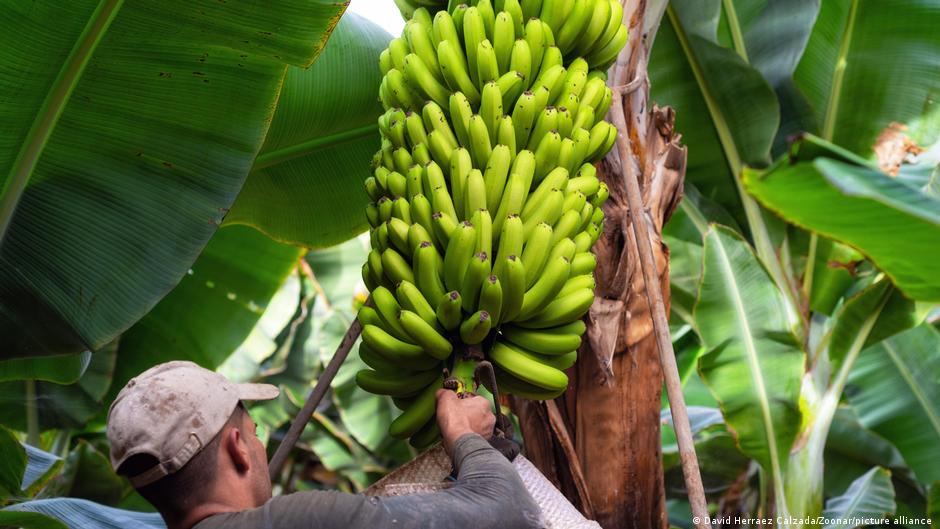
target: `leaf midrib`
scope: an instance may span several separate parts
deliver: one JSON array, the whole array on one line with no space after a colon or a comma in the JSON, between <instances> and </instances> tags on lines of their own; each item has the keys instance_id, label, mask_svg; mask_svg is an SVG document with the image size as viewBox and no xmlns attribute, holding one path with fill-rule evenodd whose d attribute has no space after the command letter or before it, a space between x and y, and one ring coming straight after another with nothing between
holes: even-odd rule
<instances>
[{"instance_id":1,"label":"leaf midrib","mask_svg":"<svg viewBox=\"0 0 940 529\"><path fill-rule=\"evenodd\" d=\"M775 485L781 485L781 469L779 468L778 451L776 444L776 433L772 419L763 379L761 373L756 350L741 293L737 287L734 272L723 244L718 238L716 246L719 250L722 269L725 275L732 280L726 282L735 308L735 316L743 331L741 341L744 345L752 380L757 387L760 405L767 438L768 448L770 453L773 478Z\"/></svg>"},{"instance_id":2,"label":"leaf midrib","mask_svg":"<svg viewBox=\"0 0 940 529\"><path fill-rule=\"evenodd\" d=\"M846 518L850 518L851 513L857 512L857 508L861 499L872 486L877 470L869 475L869 478L862 485L861 489L857 491L857 494L850 498L849 505L844 509L841 517Z\"/></svg>"},{"instance_id":3,"label":"leaf midrib","mask_svg":"<svg viewBox=\"0 0 940 529\"><path fill-rule=\"evenodd\" d=\"M749 62L748 56L744 39L741 28L734 5L733 0L723 0L723 4L732 38L733 44L735 49L745 62Z\"/></svg>"},{"instance_id":4,"label":"leaf midrib","mask_svg":"<svg viewBox=\"0 0 940 529\"><path fill-rule=\"evenodd\" d=\"M318 137L285 147L261 154L256 158L252 168L252 172L279 164L297 158L302 157L328 146L344 143L358 139L376 135L378 124L373 123L361 127L325 136Z\"/></svg>"},{"instance_id":5,"label":"leaf midrib","mask_svg":"<svg viewBox=\"0 0 940 529\"><path fill-rule=\"evenodd\" d=\"M74 89L81 78L87 64L122 5L124 0L101 0L92 14L63 64L29 130L11 169L5 185L0 194L0 244L2 244L18 204L40 157Z\"/></svg>"},{"instance_id":6,"label":"leaf midrib","mask_svg":"<svg viewBox=\"0 0 940 529\"><path fill-rule=\"evenodd\" d=\"M847 20L846 30L843 34L836 60L826 113L822 133L822 137L828 141L832 141L834 133L836 119L841 102L843 80L847 66L846 61L851 45L858 8L858 0L852 0Z\"/></svg>"}]
</instances>

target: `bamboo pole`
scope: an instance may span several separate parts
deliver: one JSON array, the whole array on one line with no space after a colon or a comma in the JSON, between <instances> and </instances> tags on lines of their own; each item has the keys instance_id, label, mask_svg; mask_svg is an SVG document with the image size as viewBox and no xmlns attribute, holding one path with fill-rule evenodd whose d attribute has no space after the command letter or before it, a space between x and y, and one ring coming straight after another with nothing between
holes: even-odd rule
<instances>
[{"instance_id":1,"label":"bamboo pole","mask_svg":"<svg viewBox=\"0 0 940 529\"><path fill-rule=\"evenodd\" d=\"M315 386L308 397L303 407L294 418L286 435L278 447L269 464L269 476L273 482L279 474L284 463L306 425L329 388L340 367L347 357L353 345L361 334L362 326L357 318L351 323L332 358L325 369L318 378Z\"/></svg>"},{"instance_id":2,"label":"bamboo pole","mask_svg":"<svg viewBox=\"0 0 940 529\"><path fill-rule=\"evenodd\" d=\"M685 403L671 339L663 298L658 279L659 275L653 255L646 216L644 212L635 161L629 143L626 119L623 106L623 96L631 87L613 88L616 99L610 111L613 123L618 130L617 146L619 151L631 223L635 237L645 284L645 289L651 314L675 430L677 437L682 468L693 516L693 522L698 529L711 529L704 491Z\"/></svg>"}]
</instances>

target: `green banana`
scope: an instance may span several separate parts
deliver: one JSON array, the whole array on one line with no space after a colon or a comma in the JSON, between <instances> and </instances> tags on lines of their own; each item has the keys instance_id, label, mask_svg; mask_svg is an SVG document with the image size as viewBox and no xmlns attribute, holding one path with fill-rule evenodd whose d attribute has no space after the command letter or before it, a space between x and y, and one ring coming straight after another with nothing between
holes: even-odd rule
<instances>
[{"instance_id":1,"label":"green banana","mask_svg":"<svg viewBox=\"0 0 940 529\"><path fill-rule=\"evenodd\" d=\"M497 14L495 17L493 37L493 46L495 53L499 72L507 72L509 68L512 50L513 45L516 37L515 32L515 23L509 13L504 11Z\"/></svg>"},{"instance_id":2,"label":"green banana","mask_svg":"<svg viewBox=\"0 0 940 529\"><path fill-rule=\"evenodd\" d=\"M548 390L564 390L568 384L568 377L564 372L541 362L537 359L525 354L513 345L500 341L496 341L486 355L498 366L510 374L526 382Z\"/></svg>"},{"instance_id":3,"label":"green banana","mask_svg":"<svg viewBox=\"0 0 940 529\"><path fill-rule=\"evenodd\" d=\"M589 252L583 252L575 255L571 262L571 271L572 275L580 275L593 272L596 266L596 256Z\"/></svg>"},{"instance_id":4,"label":"green banana","mask_svg":"<svg viewBox=\"0 0 940 529\"><path fill-rule=\"evenodd\" d=\"M563 287L568 278L571 265L567 258L562 256L548 262L542 274L526 292L524 296L523 303L517 318L521 320L526 320L539 312L554 299L557 294Z\"/></svg>"},{"instance_id":5,"label":"green banana","mask_svg":"<svg viewBox=\"0 0 940 529\"><path fill-rule=\"evenodd\" d=\"M502 233L505 225L509 217L517 217L522 210L525 203L527 183L522 176L517 173L512 173L508 179L508 183L501 198L493 223L493 227L494 233Z\"/></svg>"},{"instance_id":6,"label":"green banana","mask_svg":"<svg viewBox=\"0 0 940 529\"><path fill-rule=\"evenodd\" d=\"M450 188L455 209L459 219L467 219L464 201L465 197L464 191L466 187L466 183L469 173L473 168L471 155L467 149L461 147L452 151L450 162Z\"/></svg>"},{"instance_id":7,"label":"green banana","mask_svg":"<svg viewBox=\"0 0 940 529\"><path fill-rule=\"evenodd\" d=\"M480 86L487 82L496 80L499 76L499 71L496 53L489 39L485 39L478 45L477 54L477 81Z\"/></svg>"},{"instance_id":8,"label":"green banana","mask_svg":"<svg viewBox=\"0 0 940 529\"><path fill-rule=\"evenodd\" d=\"M518 314L523 302L526 289L526 270L522 260L517 255L510 255L500 259L498 265L494 271L501 284L503 292L503 300L500 321L512 321Z\"/></svg>"},{"instance_id":9,"label":"green banana","mask_svg":"<svg viewBox=\"0 0 940 529\"><path fill-rule=\"evenodd\" d=\"M388 373L380 373L369 369L359 370L356 376L356 381L359 386L370 393L400 397L415 395L433 381L440 376L437 370L430 370L408 374L398 372Z\"/></svg>"},{"instance_id":10,"label":"green banana","mask_svg":"<svg viewBox=\"0 0 940 529\"><path fill-rule=\"evenodd\" d=\"M569 238L565 238L555 241L553 236L552 246L548 258L549 262L561 257L565 258L570 262L576 253L577 247L573 240Z\"/></svg>"},{"instance_id":11,"label":"green banana","mask_svg":"<svg viewBox=\"0 0 940 529\"><path fill-rule=\"evenodd\" d=\"M569 294L582 289L589 289L593 291L596 285L596 284L593 274L584 274L570 277L562 289L558 294L559 297Z\"/></svg>"},{"instance_id":12,"label":"green banana","mask_svg":"<svg viewBox=\"0 0 940 529\"><path fill-rule=\"evenodd\" d=\"M498 246L496 257L499 258L511 255L521 255L525 241L523 234L523 224L521 218L516 214L510 214L505 218L500 231Z\"/></svg>"},{"instance_id":13,"label":"green banana","mask_svg":"<svg viewBox=\"0 0 940 529\"><path fill-rule=\"evenodd\" d=\"M439 211L432 214L432 220L434 228L434 237L437 242L439 247L446 248L450 241L450 237L457 225L457 221L451 216Z\"/></svg>"},{"instance_id":14,"label":"green banana","mask_svg":"<svg viewBox=\"0 0 940 529\"><path fill-rule=\"evenodd\" d=\"M424 194L418 193L411 198L410 203L410 213L414 222L421 225L428 233L433 233L432 213L433 213L431 204Z\"/></svg>"},{"instance_id":15,"label":"green banana","mask_svg":"<svg viewBox=\"0 0 940 529\"><path fill-rule=\"evenodd\" d=\"M485 168L492 151L492 145L488 130L485 121L478 113L470 118L468 133L469 131L470 151L476 168L481 169Z\"/></svg>"},{"instance_id":16,"label":"green banana","mask_svg":"<svg viewBox=\"0 0 940 529\"><path fill-rule=\"evenodd\" d=\"M417 432L413 434L409 440L409 444L417 450L422 451L429 448L441 438L441 434L440 429L435 417L432 416ZM466 9L466 5L462 4L460 7Z\"/></svg>"},{"instance_id":17,"label":"green banana","mask_svg":"<svg viewBox=\"0 0 940 529\"><path fill-rule=\"evenodd\" d=\"M437 52L440 65L443 76L450 89L455 92L459 91L463 93L472 104L477 104L480 99L480 93L473 81L465 64L459 47L455 47L448 41L443 41L438 46Z\"/></svg>"},{"instance_id":18,"label":"green banana","mask_svg":"<svg viewBox=\"0 0 940 529\"><path fill-rule=\"evenodd\" d=\"M515 157L517 153L517 147L515 139L515 129L510 115L503 115L498 124L496 139L497 145L505 145L509 150L511 157Z\"/></svg>"},{"instance_id":19,"label":"green banana","mask_svg":"<svg viewBox=\"0 0 940 529\"><path fill-rule=\"evenodd\" d=\"M412 252L408 242L408 234L410 226L403 220L393 217L387 223L387 228L390 242L396 250L410 256Z\"/></svg>"},{"instance_id":20,"label":"green banana","mask_svg":"<svg viewBox=\"0 0 940 529\"><path fill-rule=\"evenodd\" d=\"M476 244L476 228L469 222L465 221L458 225L451 237L444 256L444 283L449 290L459 290L462 285L464 276L466 272L466 266L473 254Z\"/></svg>"},{"instance_id":21,"label":"green banana","mask_svg":"<svg viewBox=\"0 0 940 529\"><path fill-rule=\"evenodd\" d=\"M553 130L544 135L538 146L534 152L536 161L536 167L534 181L539 182L551 171L558 166L558 157L560 153L561 141L561 135L556 131Z\"/></svg>"},{"instance_id":22,"label":"green banana","mask_svg":"<svg viewBox=\"0 0 940 529\"><path fill-rule=\"evenodd\" d=\"M481 289L484 281L490 274L491 268L489 256L486 253L478 252L470 259L468 263L462 265L466 270L460 290L462 301L462 306L465 312L473 312L477 305Z\"/></svg>"},{"instance_id":23,"label":"green banana","mask_svg":"<svg viewBox=\"0 0 940 529\"><path fill-rule=\"evenodd\" d=\"M460 335L461 339L465 344L472 345L480 343L488 334L492 326L492 320L487 312L481 310L474 313L461 323L460 328Z\"/></svg>"},{"instance_id":24,"label":"green banana","mask_svg":"<svg viewBox=\"0 0 940 529\"><path fill-rule=\"evenodd\" d=\"M446 330L451 331L457 329L461 322L462 314L461 315L462 300L458 291L452 291L443 295L436 308L436 316L438 321Z\"/></svg>"},{"instance_id":25,"label":"green banana","mask_svg":"<svg viewBox=\"0 0 940 529\"><path fill-rule=\"evenodd\" d=\"M420 244L418 249L415 253L414 268L415 283L427 300L436 309L436 304L444 297L445 289L441 277L442 272L438 263L440 257L434 245L427 241L425 241Z\"/></svg>"},{"instance_id":26,"label":"green banana","mask_svg":"<svg viewBox=\"0 0 940 529\"><path fill-rule=\"evenodd\" d=\"M500 317L502 306L502 298L503 294L502 287L497 276L491 273L483 282L480 292L478 305L481 310L488 313L494 322L500 322Z\"/></svg>"},{"instance_id":27,"label":"green banana","mask_svg":"<svg viewBox=\"0 0 940 529\"><path fill-rule=\"evenodd\" d=\"M479 253L483 253L487 255L492 255L493 234L492 219L487 209L478 209L471 218L471 223L475 226L477 237L475 247L475 252Z\"/></svg>"},{"instance_id":28,"label":"green banana","mask_svg":"<svg viewBox=\"0 0 940 529\"><path fill-rule=\"evenodd\" d=\"M502 95L498 85L495 81L490 81L483 85L479 114L482 118L487 128L489 138L496 138L498 123L503 114Z\"/></svg>"},{"instance_id":29,"label":"green banana","mask_svg":"<svg viewBox=\"0 0 940 529\"><path fill-rule=\"evenodd\" d=\"M422 59L414 53L409 53L404 60L404 75L407 82L418 89L427 98L442 106L447 104L450 92L442 83L436 79Z\"/></svg>"},{"instance_id":30,"label":"green banana","mask_svg":"<svg viewBox=\"0 0 940 529\"><path fill-rule=\"evenodd\" d=\"M453 125L459 144L465 147L470 144L469 127L470 122L473 112L471 104L465 95L461 92L456 92L449 97L449 110Z\"/></svg>"},{"instance_id":31,"label":"green banana","mask_svg":"<svg viewBox=\"0 0 940 529\"><path fill-rule=\"evenodd\" d=\"M434 309L414 283L406 281L402 281L396 289L396 297L401 307L418 315L427 323L432 326L436 324L436 317ZM405 328L406 332L409 329Z\"/></svg>"},{"instance_id":32,"label":"green banana","mask_svg":"<svg viewBox=\"0 0 940 529\"><path fill-rule=\"evenodd\" d=\"M428 131L435 131L439 133L446 142L450 149L454 149L458 147L457 139L452 129L441 105L433 101L427 101L422 108L422 115L425 126Z\"/></svg>"},{"instance_id":33,"label":"green banana","mask_svg":"<svg viewBox=\"0 0 940 529\"><path fill-rule=\"evenodd\" d=\"M520 73L527 88L531 78L533 58L531 50L528 41L523 38L518 38L513 44L510 53L510 59L508 67L508 71L515 71Z\"/></svg>"},{"instance_id":34,"label":"green banana","mask_svg":"<svg viewBox=\"0 0 940 529\"><path fill-rule=\"evenodd\" d=\"M433 416L435 412L437 390L442 388L443 376L440 376L425 387L403 413L396 418L389 426L389 435L395 438L402 439L408 438L418 432Z\"/></svg>"},{"instance_id":35,"label":"green banana","mask_svg":"<svg viewBox=\"0 0 940 529\"><path fill-rule=\"evenodd\" d=\"M485 186L485 205L488 210L493 211L497 211L506 183L511 165L512 159L511 153L508 146L502 145L496 145L492 150L483 175Z\"/></svg>"},{"instance_id":36,"label":"green banana","mask_svg":"<svg viewBox=\"0 0 940 529\"><path fill-rule=\"evenodd\" d=\"M442 75L435 50L428 31L429 27L413 19L405 24L404 33L409 46L413 53L420 57L436 80L443 82L444 79Z\"/></svg>"},{"instance_id":37,"label":"green banana","mask_svg":"<svg viewBox=\"0 0 940 529\"><path fill-rule=\"evenodd\" d=\"M522 380L512 375L497 367L496 370L496 381L502 394L509 394L531 400L552 400L563 394L565 389L551 391L529 383Z\"/></svg>"},{"instance_id":38,"label":"green banana","mask_svg":"<svg viewBox=\"0 0 940 529\"><path fill-rule=\"evenodd\" d=\"M515 321L516 326L530 328L545 328L557 326L584 316L590 308L594 299L594 292L588 289L582 289L558 298L550 303L541 311L526 321Z\"/></svg>"},{"instance_id":39,"label":"green banana","mask_svg":"<svg viewBox=\"0 0 940 529\"><path fill-rule=\"evenodd\" d=\"M477 169L472 169L468 175L464 192L464 201L465 215L471 217L476 211L486 208L486 185L481 171Z\"/></svg>"},{"instance_id":40,"label":"green banana","mask_svg":"<svg viewBox=\"0 0 940 529\"><path fill-rule=\"evenodd\" d=\"M512 118L515 130L515 140L517 147L527 146L531 130L535 123L536 116L535 109L536 103L534 94L530 91L524 91L516 102L512 112Z\"/></svg>"},{"instance_id":41,"label":"green banana","mask_svg":"<svg viewBox=\"0 0 940 529\"><path fill-rule=\"evenodd\" d=\"M571 332L554 332L548 329L540 330L521 328L512 325L508 325L501 328L500 333L505 340L516 345L544 355L562 355L577 350L581 343L581 335Z\"/></svg>"},{"instance_id":42,"label":"green banana","mask_svg":"<svg viewBox=\"0 0 940 529\"><path fill-rule=\"evenodd\" d=\"M423 348L425 352L431 356L442 360L448 358L453 349L452 344L444 337L431 325L415 312L402 309L398 314L398 319L399 323L409 335L414 343Z\"/></svg>"},{"instance_id":43,"label":"green banana","mask_svg":"<svg viewBox=\"0 0 940 529\"><path fill-rule=\"evenodd\" d=\"M544 222L540 222L532 229L527 238L524 231L525 246L521 256L522 262L525 266L526 274L524 285L524 290L532 286L541 273L547 261L548 256L551 250L551 242L553 234L553 230L552 226Z\"/></svg>"}]
</instances>

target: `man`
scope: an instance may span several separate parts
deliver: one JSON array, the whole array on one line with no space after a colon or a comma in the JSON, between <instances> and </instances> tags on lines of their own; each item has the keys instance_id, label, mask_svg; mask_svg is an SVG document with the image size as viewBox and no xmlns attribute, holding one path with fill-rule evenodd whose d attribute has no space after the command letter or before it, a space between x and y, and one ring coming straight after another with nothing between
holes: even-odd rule
<instances>
[{"instance_id":1,"label":"man","mask_svg":"<svg viewBox=\"0 0 940 529\"><path fill-rule=\"evenodd\" d=\"M382 498L323 491L300 492L272 498L265 448L255 433L255 425L241 401L276 399L279 389L268 384L238 384L190 362L175 361L155 366L128 382L109 409L108 430L111 463L117 472L127 476L141 495L155 506L170 529L289 529L470 528L541 528L539 511L511 464L488 443L495 421L487 400L478 396L459 400L453 392L440 390L437 397L437 417L445 446L458 472L454 487L431 494Z\"/></svg>"}]
</instances>

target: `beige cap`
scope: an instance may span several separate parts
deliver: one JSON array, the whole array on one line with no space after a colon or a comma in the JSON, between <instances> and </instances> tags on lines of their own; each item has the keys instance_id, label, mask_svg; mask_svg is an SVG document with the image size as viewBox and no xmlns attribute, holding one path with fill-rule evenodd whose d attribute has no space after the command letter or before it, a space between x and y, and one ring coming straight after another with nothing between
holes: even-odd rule
<instances>
[{"instance_id":1,"label":"beige cap","mask_svg":"<svg viewBox=\"0 0 940 529\"><path fill-rule=\"evenodd\" d=\"M129 480L136 487L141 487L179 470L220 432L241 400L269 400L278 397L279 388L268 384L233 383L221 375L187 361L174 361L154 366L128 382L111 405L108 416L107 435L110 442L110 460L115 471L131 456L139 454L153 455L160 463Z\"/></svg>"}]
</instances>

